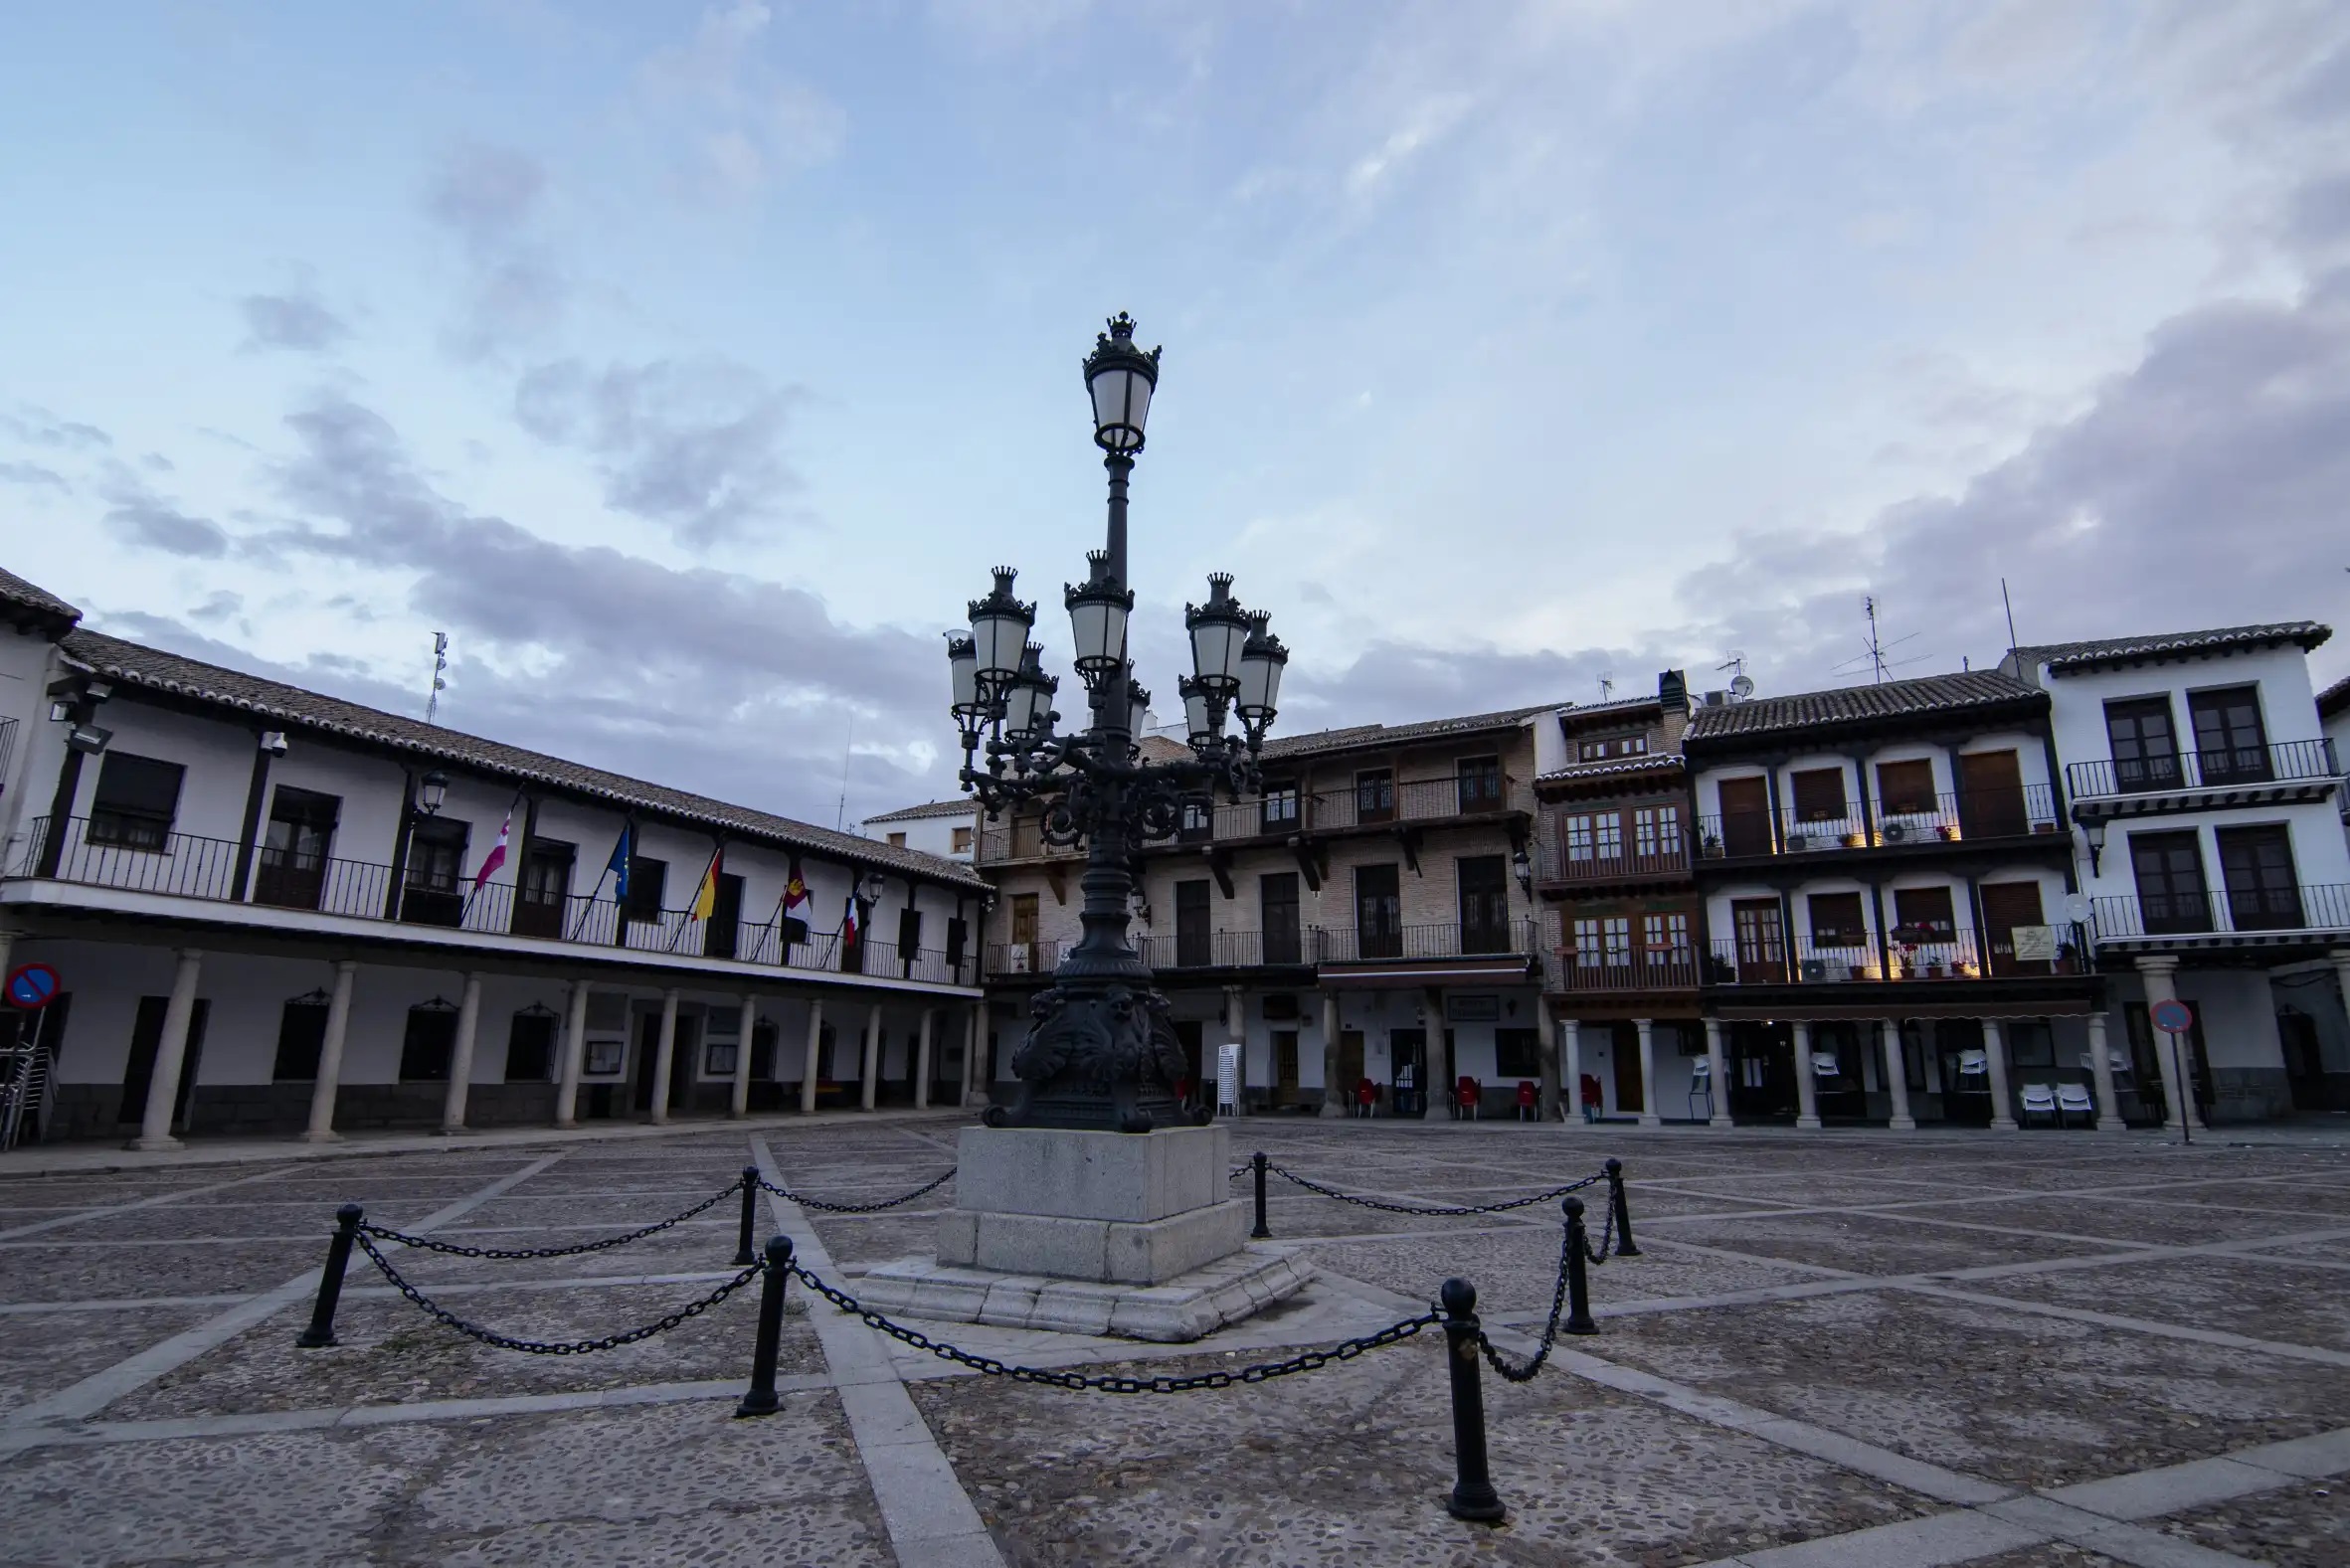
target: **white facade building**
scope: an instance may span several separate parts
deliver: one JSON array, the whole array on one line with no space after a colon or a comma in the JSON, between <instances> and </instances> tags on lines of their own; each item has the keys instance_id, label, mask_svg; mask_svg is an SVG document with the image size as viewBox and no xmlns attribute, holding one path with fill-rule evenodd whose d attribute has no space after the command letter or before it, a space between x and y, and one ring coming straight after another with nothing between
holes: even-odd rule
<instances>
[{"instance_id":1,"label":"white facade building","mask_svg":"<svg viewBox=\"0 0 2350 1568\"><path fill-rule=\"evenodd\" d=\"M2339 1000L2326 992L2350 978L2350 850L2343 831L2340 752L2322 729L2305 656L2331 634L2325 626L2303 621L2017 648L2002 669L2047 691L2071 819L2079 828L2082 890L2090 900L2097 961L2141 1079L2159 1072L2168 1122L2179 1123L2181 1064L2193 1083L2189 1100L2205 1119L2227 1123L2350 1105L2350 1060L2343 1060ZM2195 1023L2178 1052L2149 1023L2149 1008L2174 996L2191 1004Z\"/></svg>"},{"instance_id":2,"label":"white facade building","mask_svg":"<svg viewBox=\"0 0 2350 1568\"><path fill-rule=\"evenodd\" d=\"M978 934L986 883L965 866L465 735L78 628L74 608L3 572L0 579L0 959L50 963L64 983L36 1041L20 1016L0 1036L0 1087L23 1107L24 1135L129 1137L152 1147L184 1132L331 1135L337 1128L468 1126L902 1102L960 1104L979 999Z\"/></svg>"},{"instance_id":3,"label":"white facade building","mask_svg":"<svg viewBox=\"0 0 2350 1568\"><path fill-rule=\"evenodd\" d=\"M979 818L976 802L969 798L936 801L883 813L866 819L861 825L865 836L898 848L926 853L972 865L974 861Z\"/></svg>"}]
</instances>

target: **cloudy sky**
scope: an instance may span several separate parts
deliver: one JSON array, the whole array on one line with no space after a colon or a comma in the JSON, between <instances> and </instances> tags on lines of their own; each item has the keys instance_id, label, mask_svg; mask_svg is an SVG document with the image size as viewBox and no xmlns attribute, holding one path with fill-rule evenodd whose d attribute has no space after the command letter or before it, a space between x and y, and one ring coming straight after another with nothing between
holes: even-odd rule
<instances>
[{"instance_id":1,"label":"cloudy sky","mask_svg":"<svg viewBox=\"0 0 2350 1568\"><path fill-rule=\"evenodd\" d=\"M2350 610L2350 7L2304 4L1552 0L1315 4L1262 0L880 0L853 6L449 0L431 7L49 6L19 11L0 77L0 563L76 601L101 628L421 715L437 628L454 641L445 723L829 823L848 768L849 818L952 789L940 633L1000 562L1049 607L1099 538L1102 488L1077 366L1104 314L1129 308L1167 358L1133 512L1143 680L1172 696L1182 601L1223 568L1293 646L1285 729L1594 697L1741 653L1765 693L1853 680L1871 594L1907 674L1997 659L2004 575L2026 641ZM2350 668L2350 637L2316 655L2322 677Z\"/></svg>"}]
</instances>

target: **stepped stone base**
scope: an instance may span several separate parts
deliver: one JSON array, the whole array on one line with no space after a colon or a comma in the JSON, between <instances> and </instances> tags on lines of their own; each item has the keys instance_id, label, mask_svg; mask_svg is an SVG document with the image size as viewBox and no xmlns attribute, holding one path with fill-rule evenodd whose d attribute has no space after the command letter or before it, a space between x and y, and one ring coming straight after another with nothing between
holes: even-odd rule
<instances>
[{"instance_id":1,"label":"stepped stone base","mask_svg":"<svg viewBox=\"0 0 2350 1568\"><path fill-rule=\"evenodd\" d=\"M1311 1265L1285 1248L1250 1244L1241 1250L1153 1286L1004 1273L954 1265L919 1256L880 1266L853 1284L853 1294L868 1307L894 1315L1171 1343L1192 1342L1298 1292L1315 1275Z\"/></svg>"}]
</instances>

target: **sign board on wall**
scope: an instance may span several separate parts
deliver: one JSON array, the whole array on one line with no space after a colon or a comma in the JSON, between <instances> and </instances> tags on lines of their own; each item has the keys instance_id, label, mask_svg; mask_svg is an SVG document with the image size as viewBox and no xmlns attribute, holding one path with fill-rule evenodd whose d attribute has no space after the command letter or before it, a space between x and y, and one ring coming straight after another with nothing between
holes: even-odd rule
<instances>
[{"instance_id":1,"label":"sign board on wall","mask_svg":"<svg viewBox=\"0 0 2350 1568\"><path fill-rule=\"evenodd\" d=\"M1494 993L1448 993L1445 1005L1446 1019L1452 1022L1495 1022L1501 1017L1501 997Z\"/></svg>"},{"instance_id":2,"label":"sign board on wall","mask_svg":"<svg viewBox=\"0 0 2350 1568\"><path fill-rule=\"evenodd\" d=\"M2020 962L2053 962L2057 957L2058 941L2056 928L2044 925L2012 927L2011 936L2015 958Z\"/></svg>"}]
</instances>

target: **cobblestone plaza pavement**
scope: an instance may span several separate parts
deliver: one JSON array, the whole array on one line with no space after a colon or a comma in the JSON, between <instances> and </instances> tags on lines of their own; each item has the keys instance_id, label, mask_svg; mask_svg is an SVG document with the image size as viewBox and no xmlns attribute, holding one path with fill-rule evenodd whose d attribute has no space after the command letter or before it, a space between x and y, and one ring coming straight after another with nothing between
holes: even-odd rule
<instances>
[{"instance_id":1,"label":"cobblestone plaza pavement","mask_svg":"<svg viewBox=\"0 0 2350 1568\"><path fill-rule=\"evenodd\" d=\"M2180 1148L2140 1134L1877 1134L1251 1120L1233 1143L1346 1191L1468 1205L1530 1193L1624 1159L1641 1254L1591 1271L1601 1334L1566 1340L1535 1383L1485 1382L1494 1478L1512 1513L1498 1529L1455 1522L1442 1510L1453 1460L1440 1335L1433 1331L1311 1373L1220 1391L1161 1396L1062 1392L975 1376L886 1339L794 1287L773 1418L735 1421L755 1333L757 1285L670 1332L601 1355L531 1357L481 1346L436 1323L358 1263L329 1349L296 1351L336 1204L361 1201L374 1221L481 1246L531 1247L587 1240L674 1214L757 1162L792 1190L844 1203L895 1196L949 1168L958 1116L686 1127L666 1134L347 1146L320 1160L265 1149L243 1163L54 1157L73 1172L0 1174L0 1564L1412 1563L2082 1566L2350 1563L2350 1140L2313 1134ZM1178 1348L954 1324L941 1338L1029 1365L1187 1371L1267 1360L1416 1316L1446 1275L1471 1278L1496 1338L1528 1349L1548 1308L1560 1243L1554 1204L1477 1218L1412 1218L1276 1186L1270 1228L1321 1271L1305 1295L1199 1345ZM733 1201L638 1243L570 1259L508 1262L399 1253L417 1285L476 1322L530 1337L588 1338L657 1317L732 1277ZM828 1218L771 1199L764 1214L828 1281L924 1248L953 1184L902 1210Z\"/></svg>"}]
</instances>

